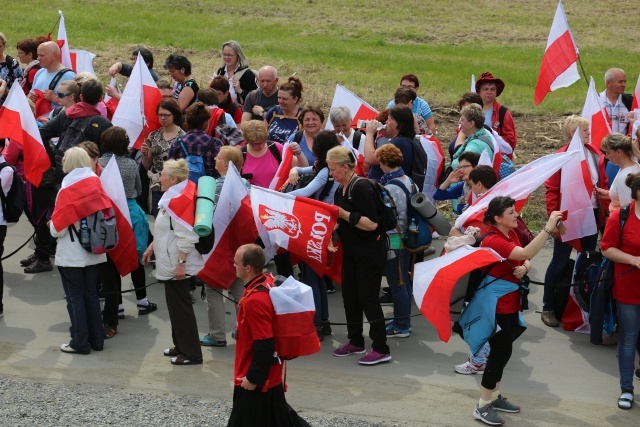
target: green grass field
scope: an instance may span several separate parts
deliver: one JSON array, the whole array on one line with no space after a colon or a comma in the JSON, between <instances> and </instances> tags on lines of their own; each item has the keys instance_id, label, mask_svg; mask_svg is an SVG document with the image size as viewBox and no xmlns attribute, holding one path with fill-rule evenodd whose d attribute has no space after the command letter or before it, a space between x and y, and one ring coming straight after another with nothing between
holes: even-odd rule
<instances>
[{"instance_id":1,"label":"green grass field","mask_svg":"<svg viewBox=\"0 0 640 427\"><path fill-rule=\"evenodd\" d=\"M527 114L576 112L581 109L586 88L583 82L549 95L540 107L534 108L532 98L541 59L557 2L553 0L496 0L371 1L299 0L251 1L245 0L223 1L186 0L179 3L165 0L154 1L29 0L22 2L5 2L0 19L0 29L9 39L7 53L15 55L15 43L22 37L46 34L55 24L58 8L64 11L71 47L87 49L99 54L95 64L97 73L105 73L112 60L128 58L130 47L140 44L150 47L156 54L158 64L169 52L184 52L195 65L195 77L204 83L221 62L218 49L225 40L234 39L241 43L253 69L265 64L274 64L283 76L296 72L307 86L306 100L329 105L336 82L349 87L375 106L382 106L390 97L402 73L413 72L422 79L421 94L435 106L450 106L469 86L470 76L488 70L505 80L507 87L500 100L517 113ZM618 66L627 69L630 91L638 78L636 55L640 49L636 36L635 3L627 0L612 3L598 0L567 0L564 4L570 26L580 49L586 73L596 78L599 90L603 89L602 77L607 67Z\"/></svg>"}]
</instances>

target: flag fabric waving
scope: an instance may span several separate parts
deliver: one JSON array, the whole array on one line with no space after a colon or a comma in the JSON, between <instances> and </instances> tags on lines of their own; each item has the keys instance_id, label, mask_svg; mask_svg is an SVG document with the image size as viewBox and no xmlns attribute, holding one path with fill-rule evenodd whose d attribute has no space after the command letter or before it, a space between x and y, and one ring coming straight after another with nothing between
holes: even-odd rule
<instances>
[{"instance_id":1,"label":"flag fabric waving","mask_svg":"<svg viewBox=\"0 0 640 427\"><path fill-rule=\"evenodd\" d=\"M471 77L471 85L470 92L472 93L476 93L476 79L474 74L472 74Z\"/></svg>"},{"instance_id":2,"label":"flag fabric waving","mask_svg":"<svg viewBox=\"0 0 640 427\"><path fill-rule=\"evenodd\" d=\"M303 197L297 197L253 186L251 192L251 203L256 226L266 248L266 254L272 254L275 246L286 249L306 263L318 274L322 276L326 268L328 261L327 247L338 217L338 207L315 200Z\"/></svg>"},{"instance_id":3,"label":"flag fabric waving","mask_svg":"<svg viewBox=\"0 0 640 427\"><path fill-rule=\"evenodd\" d=\"M345 106L350 110L353 119L351 125L352 128L356 128L358 120L372 120L377 116L378 112L375 108L344 87L338 84L332 101L331 108L341 106ZM333 130L334 128L330 118L325 127L326 130Z\"/></svg>"},{"instance_id":4,"label":"flag fabric waving","mask_svg":"<svg viewBox=\"0 0 640 427\"><path fill-rule=\"evenodd\" d=\"M535 105L539 105L548 93L560 88L568 87L581 78L576 65L578 58L578 49L568 25L562 2L563 1L559 1L549 35L546 48L542 60L537 83L534 94L534 101Z\"/></svg>"},{"instance_id":5,"label":"flag fabric waving","mask_svg":"<svg viewBox=\"0 0 640 427\"><path fill-rule=\"evenodd\" d=\"M441 340L447 343L451 335L451 326L452 318L452 312L459 314L462 310L467 288L470 273L477 268L482 268L502 260L496 252L487 248L475 248L468 246L464 246L440 257L415 264L414 272L413 296L421 312L435 327Z\"/></svg>"},{"instance_id":6,"label":"flag fabric waving","mask_svg":"<svg viewBox=\"0 0 640 427\"><path fill-rule=\"evenodd\" d=\"M150 133L161 127L156 111L156 107L162 100L162 96L139 52L138 58L113 116L112 125L122 127L126 130L130 140L129 148L140 149L144 141Z\"/></svg>"},{"instance_id":7,"label":"flag fabric waving","mask_svg":"<svg viewBox=\"0 0 640 427\"><path fill-rule=\"evenodd\" d=\"M58 31L57 39L57 43L61 51L61 55L60 60L63 66L69 68L73 69L73 65L70 52L68 39L67 36L64 16L61 10L58 11L60 17Z\"/></svg>"},{"instance_id":8,"label":"flag fabric waving","mask_svg":"<svg viewBox=\"0 0 640 427\"><path fill-rule=\"evenodd\" d=\"M26 179L37 188L40 184L43 173L51 167L50 160L42 141L35 118L32 112L27 99L20 85L13 85L0 111L0 138L9 138L12 143L16 143L21 145L23 149L24 165L24 171Z\"/></svg>"},{"instance_id":9,"label":"flag fabric waving","mask_svg":"<svg viewBox=\"0 0 640 427\"><path fill-rule=\"evenodd\" d=\"M639 75L634 91L631 109L631 111L635 113L636 117L640 117L640 75ZM637 130L640 125L640 120L635 120L632 127L629 127L629 133L632 137L636 135Z\"/></svg>"},{"instance_id":10,"label":"flag fabric waving","mask_svg":"<svg viewBox=\"0 0 640 427\"><path fill-rule=\"evenodd\" d=\"M525 165L512 174L500 181L484 194L472 205L467 208L456 220L454 225L458 228L462 228L467 226L474 222L482 221L482 217L490 201L497 196L509 196L516 200L516 211L520 212L527 200L530 194L542 185L553 174L569 162L577 163L579 154L576 150L569 152L551 154L535 160Z\"/></svg>"},{"instance_id":11,"label":"flag fabric waving","mask_svg":"<svg viewBox=\"0 0 640 427\"><path fill-rule=\"evenodd\" d=\"M93 60L96 56L95 54L85 50L74 49L70 49L70 55L72 66L71 68L77 73L84 72L89 72L95 75L95 71L93 65Z\"/></svg>"},{"instance_id":12,"label":"flag fabric waving","mask_svg":"<svg viewBox=\"0 0 640 427\"><path fill-rule=\"evenodd\" d=\"M197 189L196 184L192 181L187 179L170 187L163 195L159 203L160 209L166 209L169 215L176 221L189 230L193 229L195 218L195 210L197 194Z\"/></svg>"},{"instance_id":13,"label":"flag fabric waving","mask_svg":"<svg viewBox=\"0 0 640 427\"><path fill-rule=\"evenodd\" d=\"M598 233L591 197L594 189L594 184L591 179L591 175L585 154L585 149L578 129L574 134L567 150L577 152L579 160L566 163L563 167L560 182L560 192L561 196L560 209L568 211L568 218L564 222L567 232L560 237L565 242Z\"/></svg>"},{"instance_id":14,"label":"flag fabric waving","mask_svg":"<svg viewBox=\"0 0 640 427\"><path fill-rule=\"evenodd\" d=\"M591 143L595 148L599 149L604 138L611 133L610 118L609 120L608 114L601 101L595 87L595 82L592 76L591 78L584 106L581 115L584 118L589 121L590 127Z\"/></svg>"},{"instance_id":15,"label":"flag fabric waving","mask_svg":"<svg viewBox=\"0 0 640 427\"><path fill-rule=\"evenodd\" d=\"M215 234L214 245L212 250L209 254L203 255L204 263L203 269L198 273L198 277L206 283L217 288L228 289L236 278L236 272L233 261L236 250L242 245L255 242L258 234L254 219L247 188L231 162L215 207L213 218L213 227Z\"/></svg>"},{"instance_id":16,"label":"flag fabric waving","mask_svg":"<svg viewBox=\"0 0 640 427\"><path fill-rule=\"evenodd\" d=\"M58 193L54 209L51 220L56 231L60 231L80 220L100 210L112 207L112 203L102 186L100 180L91 169L87 167L74 169L65 176L62 182L60 191Z\"/></svg>"},{"instance_id":17,"label":"flag fabric waving","mask_svg":"<svg viewBox=\"0 0 640 427\"><path fill-rule=\"evenodd\" d=\"M290 142L286 142L283 147L282 156L282 160L269 186L269 189L278 190L287 182L292 165L293 159L293 152L290 146Z\"/></svg>"},{"instance_id":18,"label":"flag fabric waving","mask_svg":"<svg viewBox=\"0 0 640 427\"><path fill-rule=\"evenodd\" d=\"M117 269L120 275L124 276L134 271L138 268L138 254L136 248L136 242L122 178L114 156L112 156L107 165L103 170L100 176L100 181L105 192L110 199L112 203L116 218L117 229L119 238L119 243L109 254Z\"/></svg>"},{"instance_id":19,"label":"flag fabric waving","mask_svg":"<svg viewBox=\"0 0 640 427\"><path fill-rule=\"evenodd\" d=\"M433 202L433 195L437 188L439 179L444 167L444 159L445 157L439 140L432 136L420 135L420 142L427 155L427 166L423 188L419 189Z\"/></svg>"}]
</instances>

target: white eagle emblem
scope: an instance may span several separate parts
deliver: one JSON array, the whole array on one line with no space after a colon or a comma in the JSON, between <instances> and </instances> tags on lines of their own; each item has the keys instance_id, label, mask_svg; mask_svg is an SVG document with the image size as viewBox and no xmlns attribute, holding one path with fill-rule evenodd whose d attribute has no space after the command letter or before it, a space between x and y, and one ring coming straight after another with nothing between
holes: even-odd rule
<instances>
[{"instance_id":1,"label":"white eagle emblem","mask_svg":"<svg viewBox=\"0 0 640 427\"><path fill-rule=\"evenodd\" d=\"M294 215L269 208L263 205L259 205L259 217L261 222L267 230L279 230L285 233L291 238L297 238L302 231L300 221Z\"/></svg>"}]
</instances>

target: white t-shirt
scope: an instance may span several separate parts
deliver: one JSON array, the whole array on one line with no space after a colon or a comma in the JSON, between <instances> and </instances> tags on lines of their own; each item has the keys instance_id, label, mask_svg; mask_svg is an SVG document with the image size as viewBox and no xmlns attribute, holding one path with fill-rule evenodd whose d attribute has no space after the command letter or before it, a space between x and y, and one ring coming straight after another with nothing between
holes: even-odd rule
<instances>
[{"instance_id":1,"label":"white t-shirt","mask_svg":"<svg viewBox=\"0 0 640 427\"><path fill-rule=\"evenodd\" d=\"M609 194L611 199L611 203L617 206L623 206L630 203L632 199L631 196L631 189L625 185L626 177L630 174L640 173L640 165L636 163L633 165L619 170L609 190Z\"/></svg>"}]
</instances>

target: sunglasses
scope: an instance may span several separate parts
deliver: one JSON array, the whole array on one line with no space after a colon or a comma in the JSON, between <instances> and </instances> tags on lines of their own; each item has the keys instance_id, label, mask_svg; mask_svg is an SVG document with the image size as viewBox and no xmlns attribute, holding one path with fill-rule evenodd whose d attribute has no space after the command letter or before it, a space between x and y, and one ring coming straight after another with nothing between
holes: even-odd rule
<instances>
[{"instance_id":1,"label":"sunglasses","mask_svg":"<svg viewBox=\"0 0 640 427\"><path fill-rule=\"evenodd\" d=\"M57 97L60 98L64 98L72 94L70 93L68 93L56 92Z\"/></svg>"}]
</instances>

